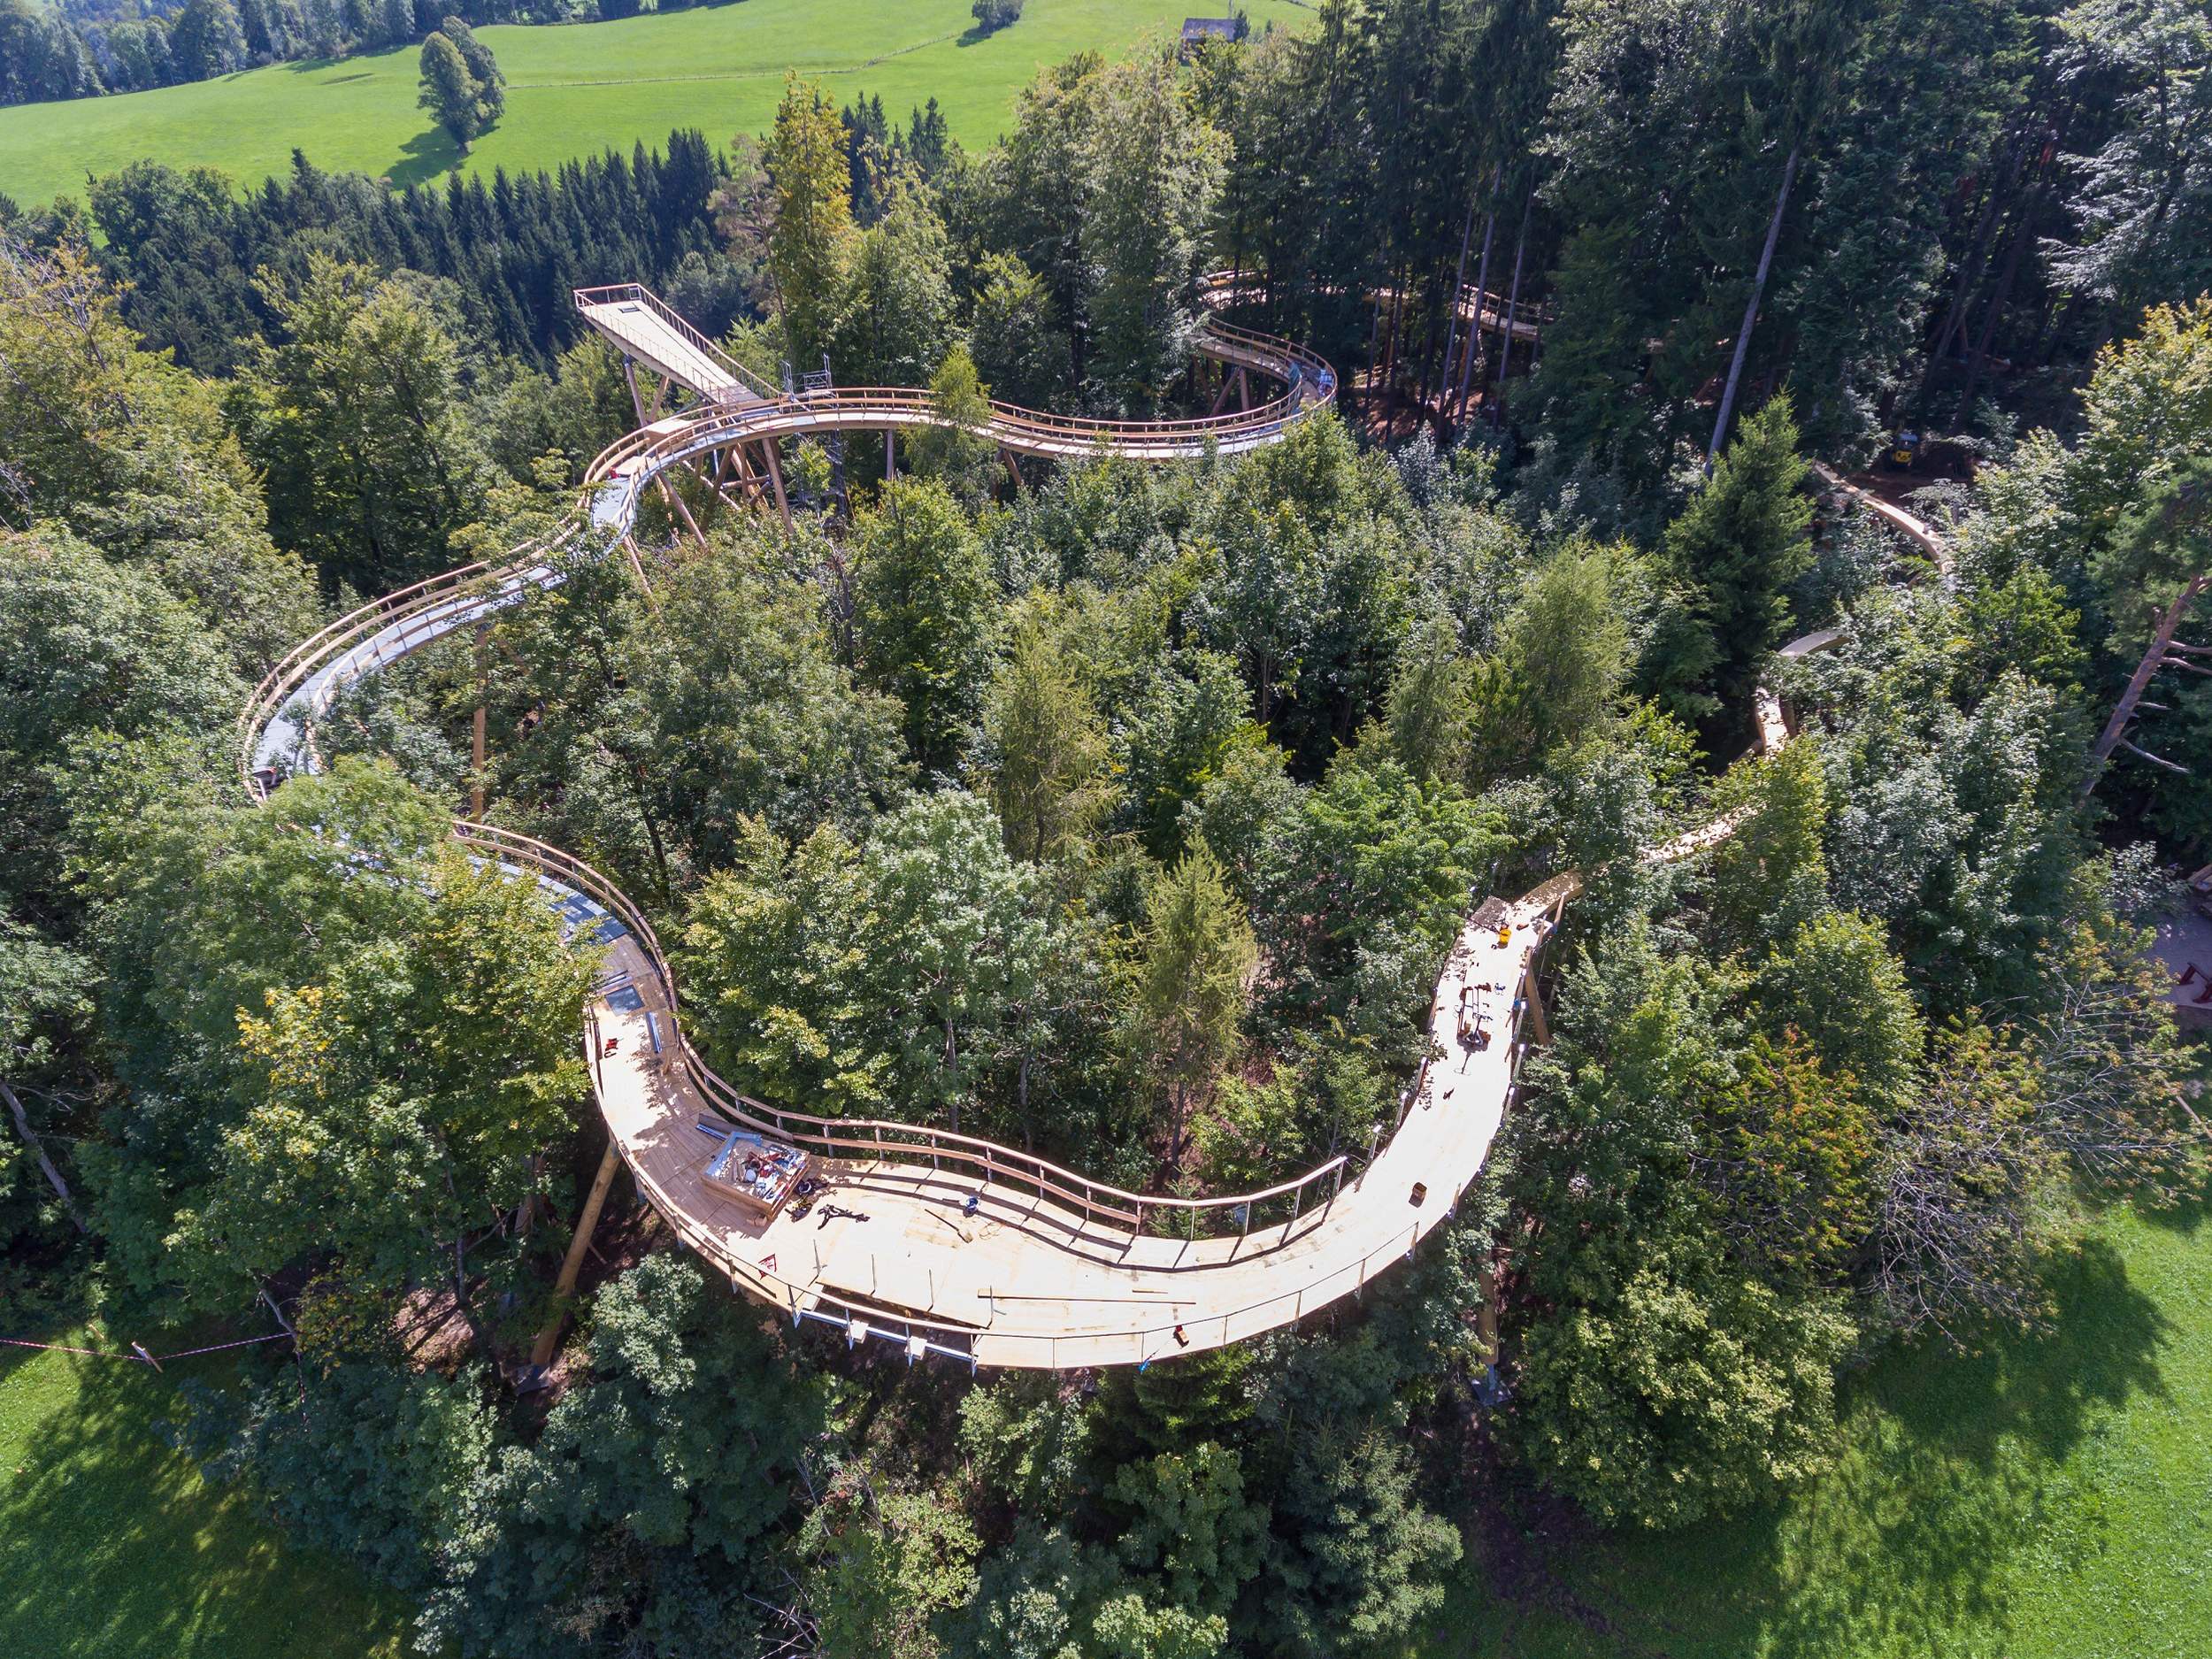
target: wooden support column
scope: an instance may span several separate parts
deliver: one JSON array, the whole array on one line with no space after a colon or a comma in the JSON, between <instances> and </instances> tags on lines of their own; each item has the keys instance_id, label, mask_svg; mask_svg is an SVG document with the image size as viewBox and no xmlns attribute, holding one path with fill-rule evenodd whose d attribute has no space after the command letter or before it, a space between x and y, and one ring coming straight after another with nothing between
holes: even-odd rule
<instances>
[{"instance_id":1,"label":"wooden support column","mask_svg":"<svg viewBox=\"0 0 2212 1659\"><path fill-rule=\"evenodd\" d=\"M485 815L486 797L483 778L487 764L487 710L485 698L488 683L488 661L487 646L489 632L488 623L479 623L476 633L476 662L480 688L479 702L474 710L472 755L473 776L471 792L471 818L480 823Z\"/></svg>"},{"instance_id":2,"label":"wooden support column","mask_svg":"<svg viewBox=\"0 0 2212 1659\"><path fill-rule=\"evenodd\" d=\"M611 1136L580 1217L555 1287L555 1306L547 1324L535 1337L529 1363L541 1367L549 1363L555 1350L580 1270L608 1191L620 1161Z\"/></svg>"},{"instance_id":3,"label":"wooden support column","mask_svg":"<svg viewBox=\"0 0 2212 1659\"><path fill-rule=\"evenodd\" d=\"M657 474L656 479L664 497L681 517L690 534L703 551L709 551L707 541L680 495L671 487L664 479Z\"/></svg>"},{"instance_id":4,"label":"wooden support column","mask_svg":"<svg viewBox=\"0 0 2212 1659\"><path fill-rule=\"evenodd\" d=\"M1486 1264L1479 1270L1478 1339L1483 1363L1494 1366L1499 1356L1496 1278L1494 1269Z\"/></svg>"},{"instance_id":5,"label":"wooden support column","mask_svg":"<svg viewBox=\"0 0 2212 1659\"><path fill-rule=\"evenodd\" d=\"M633 399L634 408L641 428L650 423L635 377L634 360L626 355L623 359L623 371L626 381Z\"/></svg>"},{"instance_id":6,"label":"wooden support column","mask_svg":"<svg viewBox=\"0 0 2212 1659\"><path fill-rule=\"evenodd\" d=\"M634 538L626 534L622 544L642 589L649 598L652 598L653 591Z\"/></svg>"},{"instance_id":7,"label":"wooden support column","mask_svg":"<svg viewBox=\"0 0 2212 1659\"><path fill-rule=\"evenodd\" d=\"M885 461L885 476L887 482L896 479L895 445L895 428L887 426L885 429L886 455Z\"/></svg>"},{"instance_id":8,"label":"wooden support column","mask_svg":"<svg viewBox=\"0 0 2212 1659\"><path fill-rule=\"evenodd\" d=\"M794 528L786 491L782 479L776 440L771 435L762 440L769 475L779 510L787 532Z\"/></svg>"},{"instance_id":9,"label":"wooden support column","mask_svg":"<svg viewBox=\"0 0 2212 1659\"><path fill-rule=\"evenodd\" d=\"M1541 1003L1540 987L1533 953L1525 971L1523 985L1524 998L1536 1044L1548 1047L1550 1040Z\"/></svg>"}]
</instances>

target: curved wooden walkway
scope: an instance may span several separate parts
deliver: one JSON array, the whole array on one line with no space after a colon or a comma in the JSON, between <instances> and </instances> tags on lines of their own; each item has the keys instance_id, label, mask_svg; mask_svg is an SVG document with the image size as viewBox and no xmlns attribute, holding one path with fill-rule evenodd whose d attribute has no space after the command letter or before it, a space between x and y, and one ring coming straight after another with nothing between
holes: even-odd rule
<instances>
[{"instance_id":1,"label":"curved wooden walkway","mask_svg":"<svg viewBox=\"0 0 2212 1659\"><path fill-rule=\"evenodd\" d=\"M1563 876L1517 901L1487 900L1464 928L1435 990L1430 1021L1439 1048L1372 1146L1263 1191L1197 1201L1126 1192L991 1142L898 1123L817 1118L744 1098L708 1067L682 1033L677 982L644 915L603 876L555 848L484 824L457 820L453 834L474 853L540 885L567 926L608 947L607 972L586 1009L585 1049L609 1133L646 1199L736 1286L800 1319L977 1364L1053 1369L1128 1363L1232 1342L1288 1324L1349 1294L1407 1256L1479 1174L1515 1088L1534 957L1579 878ZM340 688L560 579L551 554L594 531L626 537L643 490L670 468L729 444L825 430L938 425L927 393L868 389L793 396L771 392L641 288L580 292L584 314L630 357L698 394L695 406L631 434L600 457L571 519L497 568L473 565L376 600L305 641L265 680L242 716L242 770L256 799L315 764L313 726ZM1108 449L1144 460L1241 451L1268 444L1335 396L1334 372L1304 349L1212 321L1201 350L1286 383L1286 391L1262 407L1199 422L1086 423L995 404L988 435L1019 453L1068 457ZM807 1217L762 1219L703 1187L699 1171L718 1144L701 1125L745 1125L806 1148L828 1187ZM1659 858L1686 857L1730 833L1721 822L1655 852ZM1784 741L1778 706L1762 706L1762 743ZM1785 654L1821 648L1832 635L1793 642Z\"/></svg>"}]
</instances>

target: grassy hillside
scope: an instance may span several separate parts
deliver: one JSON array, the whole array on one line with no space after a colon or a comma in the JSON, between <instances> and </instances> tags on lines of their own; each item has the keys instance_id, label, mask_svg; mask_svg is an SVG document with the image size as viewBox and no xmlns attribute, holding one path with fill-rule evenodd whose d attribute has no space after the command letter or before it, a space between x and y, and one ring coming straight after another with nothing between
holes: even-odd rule
<instances>
[{"instance_id":1,"label":"grassy hillside","mask_svg":"<svg viewBox=\"0 0 2212 1659\"><path fill-rule=\"evenodd\" d=\"M283 1547L242 1492L206 1485L192 1461L165 1447L157 1425L177 1409L175 1384L188 1375L219 1381L233 1371L228 1354L170 1363L164 1376L134 1363L52 1351L0 1348L0 1653L26 1659L399 1659L405 1648L405 1609L338 1560ZM125 1343L96 1325L48 1333L47 1340L114 1351Z\"/></svg>"},{"instance_id":2,"label":"grassy hillside","mask_svg":"<svg viewBox=\"0 0 2212 1659\"><path fill-rule=\"evenodd\" d=\"M2200 1212L2152 1221L2116 1215L2054 1284L2059 1315L2053 1334L1962 1358L1927 1351L1889 1356L1853 1391L1843 1462L1832 1474L1774 1512L1674 1534L1568 1540L1550 1523L1494 1525L1486 1543L1470 1537L1469 1571L1426 1650L1430 1659L1555 1659L1663 1654L1675 1659L2184 1659L2212 1652L2212 1218Z\"/></svg>"},{"instance_id":3,"label":"grassy hillside","mask_svg":"<svg viewBox=\"0 0 2212 1659\"><path fill-rule=\"evenodd\" d=\"M858 93L879 94L897 117L934 95L957 139L975 148L1002 131L1014 92L1042 65L1088 47L1114 52L1152 28L1179 28L1192 0L1031 0L1020 22L987 38L974 38L969 0L910 0L894 7L865 0L741 0L737 4L568 27L488 27L480 31L510 81L506 116L465 161L471 169L535 168L611 146L661 141L673 126L697 127L719 144L739 131L761 131L772 117L787 67L820 77L841 104ZM111 97L0 109L0 189L27 206L64 191L81 194L85 177L143 157L218 166L244 184L284 170L296 146L324 169L358 169L405 185L448 172L457 159L451 142L416 105L419 54L412 49L328 63L273 65L203 83ZM1292 0L1241 0L1255 26L1294 27L1312 15Z\"/></svg>"}]
</instances>

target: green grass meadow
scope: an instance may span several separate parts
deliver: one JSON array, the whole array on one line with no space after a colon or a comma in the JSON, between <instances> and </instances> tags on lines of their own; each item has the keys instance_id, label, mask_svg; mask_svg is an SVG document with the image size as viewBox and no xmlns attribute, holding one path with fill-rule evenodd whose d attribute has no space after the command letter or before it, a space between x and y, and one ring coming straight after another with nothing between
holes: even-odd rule
<instances>
[{"instance_id":1,"label":"green grass meadow","mask_svg":"<svg viewBox=\"0 0 2212 1659\"><path fill-rule=\"evenodd\" d=\"M1717 1659L2198 1659L2212 1651L2212 1215L2158 1218L2112 1216L2055 1283L2060 1312L2054 1334L1959 1358L1925 1350L1889 1356L1849 1392L1846 1454L1837 1471L1770 1513L1674 1534L1567 1540L1509 1525L1486 1548L1471 1535L1469 1563L1425 1652L1428 1659L1583 1659L1600 1655Z\"/></svg>"},{"instance_id":2,"label":"green grass meadow","mask_svg":"<svg viewBox=\"0 0 2212 1659\"><path fill-rule=\"evenodd\" d=\"M1432 1659L2194 1659L2212 1651L2212 1215L2156 1219L2115 1214L2056 1279L2055 1331L1963 1358L1927 1350L1890 1356L1855 1385L1845 1405L1846 1452L1837 1471L1771 1512L1674 1534L1563 1538L1510 1525L1471 1528L1468 1560L1421 1653ZM180 1363L160 1377L138 1365L50 1352L0 1348L0 1653L13 1658L402 1659L405 1610L334 1559L286 1548L239 1493L208 1485L158 1434L180 1375L227 1376L226 1356ZM114 1348L115 1336L81 1326L48 1340Z\"/></svg>"},{"instance_id":3,"label":"green grass meadow","mask_svg":"<svg viewBox=\"0 0 2212 1659\"><path fill-rule=\"evenodd\" d=\"M219 1380L231 1373L230 1356L171 1363L162 1376L138 1363L56 1352L0 1348L0 1653L11 1659L399 1659L406 1651L404 1608L334 1558L285 1548L241 1493L204 1482L192 1461L167 1448L156 1425L176 1409L175 1383L187 1375ZM110 1350L127 1346L96 1325L51 1333L44 1340Z\"/></svg>"},{"instance_id":4,"label":"green grass meadow","mask_svg":"<svg viewBox=\"0 0 2212 1659\"><path fill-rule=\"evenodd\" d=\"M967 0L738 0L735 4L573 27L490 27L480 31L509 80L506 116L464 159L417 105L418 52L413 48L338 61L273 65L201 83L116 96L0 108L0 189L26 207L83 189L86 177L144 157L221 168L243 188L287 170L296 146L324 170L359 170L402 186L441 176L453 168L534 170L608 148L660 143L673 127L697 127L717 143L768 127L787 68L820 79L838 102L875 94L898 119L934 95L955 136L972 148L987 145L1006 128L1014 93L1042 66L1088 47L1113 54L1153 29L1178 30L1193 0L1030 0L1019 23L979 39ZM1313 14L1294 0L1240 0L1255 26L1296 27Z\"/></svg>"}]
</instances>

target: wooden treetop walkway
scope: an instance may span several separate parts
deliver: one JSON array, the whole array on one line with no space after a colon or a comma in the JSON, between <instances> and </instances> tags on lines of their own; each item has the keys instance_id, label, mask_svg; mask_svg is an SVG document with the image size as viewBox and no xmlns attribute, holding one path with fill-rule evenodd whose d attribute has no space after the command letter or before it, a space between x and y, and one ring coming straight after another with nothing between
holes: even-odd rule
<instances>
[{"instance_id":1,"label":"wooden treetop walkway","mask_svg":"<svg viewBox=\"0 0 2212 1659\"><path fill-rule=\"evenodd\" d=\"M677 984L646 918L603 876L554 847L491 826L458 819L453 834L475 854L537 882L570 922L608 945L608 972L587 1007L584 1044L610 1135L648 1201L733 1283L791 1316L975 1363L1050 1369L1131 1363L1238 1340L1288 1324L1349 1294L1402 1259L1446 1217L1482 1167L1516 1087L1534 956L1580 878L1561 876L1516 902L1489 901L1464 927L1434 991L1430 1024L1438 1048L1372 1143L1263 1191L1195 1201L1123 1191L1007 1147L910 1124L818 1118L744 1098L709 1068L682 1033ZM926 391L870 388L788 397L765 388L641 288L580 291L582 314L633 358L699 394L696 406L622 439L595 462L579 510L554 533L517 549L503 566L470 565L385 596L320 630L269 674L242 716L242 766L250 793L264 799L289 770L314 768L313 726L342 687L561 579L556 555L579 537L626 535L643 485L716 442L828 430L941 424ZM1334 397L1334 372L1303 348L1210 320L1201 350L1286 382L1283 397L1212 420L1129 423L1079 420L994 404L989 434L1022 454L1082 456L1102 449L1151 460L1262 447ZM763 1218L703 1186L699 1171L719 1144L700 1125L745 1125L807 1148L828 1188L807 1217ZM1647 856L1683 858L1714 844L1734 828L1723 820ZM1786 741L1778 703L1762 698L1762 744ZM1821 649L1832 634L1793 642L1785 656Z\"/></svg>"}]
</instances>

